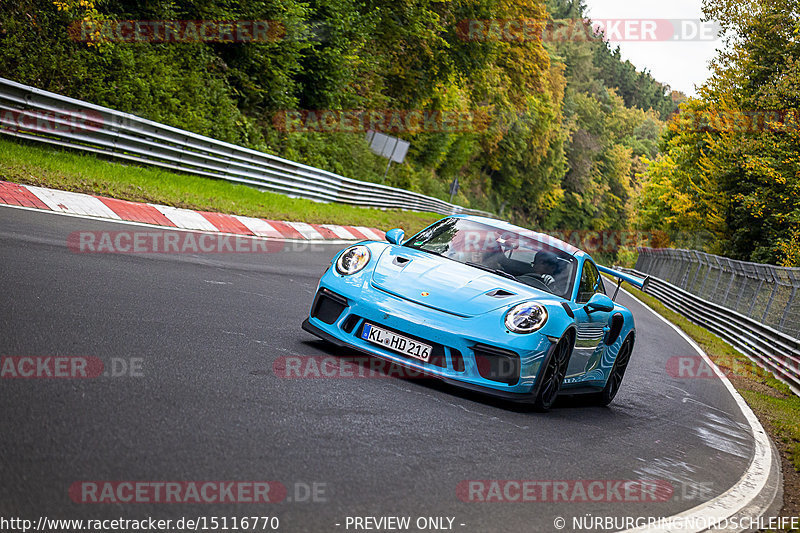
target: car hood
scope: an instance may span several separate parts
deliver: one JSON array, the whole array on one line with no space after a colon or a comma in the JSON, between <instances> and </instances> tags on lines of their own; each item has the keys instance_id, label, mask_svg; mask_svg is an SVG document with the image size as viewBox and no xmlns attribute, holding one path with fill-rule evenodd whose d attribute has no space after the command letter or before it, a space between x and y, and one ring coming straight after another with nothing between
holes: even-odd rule
<instances>
[{"instance_id":1,"label":"car hood","mask_svg":"<svg viewBox=\"0 0 800 533\"><path fill-rule=\"evenodd\" d=\"M372 275L372 283L374 287L399 297L436 309L461 316L475 316L514 304L531 300L553 300L556 296L459 262L411 248L400 246L389 246L380 255Z\"/></svg>"}]
</instances>

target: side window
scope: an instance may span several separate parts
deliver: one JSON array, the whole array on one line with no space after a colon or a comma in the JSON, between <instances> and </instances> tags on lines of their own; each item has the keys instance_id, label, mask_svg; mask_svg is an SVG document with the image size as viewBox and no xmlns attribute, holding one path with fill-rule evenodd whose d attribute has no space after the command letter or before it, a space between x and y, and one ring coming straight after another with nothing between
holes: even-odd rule
<instances>
[{"instance_id":1,"label":"side window","mask_svg":"<svg viewBox=\"0 0 800 533\"><path fill-rule=\"evenodd\" d=\"M601 276L595 265L590 262L588 264L594 274L595 280L595 288L594 293L606 294L603 281Z\"/></svg>"},{"instance_id":2,"label":"side window","mask_svg":"<svg viewBox=\"0 0 800 533\"><path fill-rule=\"evenodd\" d=\"M582 274L579 286L579 289L577 301L579 303L585 303L596 293L600 293L605 294L605 292L601 277L597 269L592 262L588 260L584 262Z\"/></svg>"}]
</instances>

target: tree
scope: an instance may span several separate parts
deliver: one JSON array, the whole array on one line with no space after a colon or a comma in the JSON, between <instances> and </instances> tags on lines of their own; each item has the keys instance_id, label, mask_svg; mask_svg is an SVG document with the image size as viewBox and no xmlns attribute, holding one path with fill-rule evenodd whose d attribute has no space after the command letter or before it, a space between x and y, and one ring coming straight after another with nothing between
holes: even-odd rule
<instances>
[{"instance_id":1,"label":"tree","mask_svg":"<svg viewBox=\"0 0 800 533\"><path fill-rule=\"evenodd\" d=\"M644 176L645 184L640 205L652 206L643 210L638 222L645 228L655 228L661 215L675 232L698 232L714 236L705 248L737 259L800 266L800 138L798 134L798 110L800 106L800 25L797 1L753 0L743 3L726 0L706 2L706 15L720 21L727 32L726 47L713 62L713 76L702 89L699 99L690 99L682 105L682 115L672 120L663 147L663 155ZM672 199L659 192L672 190Z\"/></svg>"}]
</instances>

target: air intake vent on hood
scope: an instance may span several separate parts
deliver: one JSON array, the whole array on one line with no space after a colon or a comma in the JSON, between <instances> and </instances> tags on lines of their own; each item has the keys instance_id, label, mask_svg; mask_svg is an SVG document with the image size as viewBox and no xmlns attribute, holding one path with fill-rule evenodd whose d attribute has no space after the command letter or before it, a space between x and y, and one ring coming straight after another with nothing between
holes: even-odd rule
<instances>
[{"instance_id":1,"label":"air intake vent on hood","mask_svg":"<svg viewBox=\"0 0 800 533\"><path fill-rule=\"evenodd\" d=\"M408 258L403 257L399 256L396 256L393 261L393 264L399 266L405 266L411 260Z\"/></svg>"},{"instance_id":2,"label":"air intake vent on hood","mask_svg":"<svg viewBox=\"0 0 800 533\"><path fill-rule=\"evenodd\" d=\"M513 296L517 293L515 293L502 289L496 289L485 294L489 295L488 296L496 298L504 298L512 296Z\"/></svg>"}]
</instances>

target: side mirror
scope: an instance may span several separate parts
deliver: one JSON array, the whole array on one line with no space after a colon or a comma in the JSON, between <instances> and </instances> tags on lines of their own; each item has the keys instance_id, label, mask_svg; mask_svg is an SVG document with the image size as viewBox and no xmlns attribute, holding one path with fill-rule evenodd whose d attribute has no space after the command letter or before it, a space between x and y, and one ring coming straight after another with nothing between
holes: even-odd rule
<instances>
[{"instance_id":1,"label":"side mirror","mask_svg":"<svg viewBox=\"0 0 800 533\"><path fill-rule=\"evenodd\" d=\"M386 232L385 237L387 241L393 244L401 244L405 237L404 230L397 228L390 230Z\"/></svg>"},{"instance_id":2,"label":"side mirror","mask_svg":"<svg viewBox=\"0 0 800 533\"><path fill-rule=\"evenodd\" d=\"M609 312L614 309L615 305L611 298L604 294L596 293L590 299L585 306L586 309L589 313L598 311Z\"/></svg>"}]
</instances>

